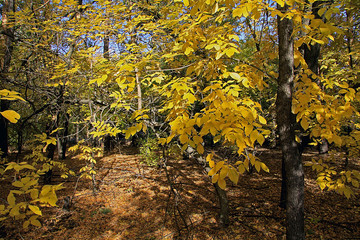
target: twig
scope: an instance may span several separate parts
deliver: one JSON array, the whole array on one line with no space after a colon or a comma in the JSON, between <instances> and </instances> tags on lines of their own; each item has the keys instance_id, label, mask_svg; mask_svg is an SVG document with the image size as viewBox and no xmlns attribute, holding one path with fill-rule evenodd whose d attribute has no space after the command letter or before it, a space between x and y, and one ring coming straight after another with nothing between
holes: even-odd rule
<instances>
[{"instance_id":1,"label":"twig","mask_svg":"<svg viewBox=\"0 0 360 240\"><path fill-rule=\"evenodd\" d=\"M48 1L44 3L44 4L37 8L38 9L33 10L33 13L37 11L42 8L50 2L50 0L48 0Z\"/></svg>"}]
</instances>

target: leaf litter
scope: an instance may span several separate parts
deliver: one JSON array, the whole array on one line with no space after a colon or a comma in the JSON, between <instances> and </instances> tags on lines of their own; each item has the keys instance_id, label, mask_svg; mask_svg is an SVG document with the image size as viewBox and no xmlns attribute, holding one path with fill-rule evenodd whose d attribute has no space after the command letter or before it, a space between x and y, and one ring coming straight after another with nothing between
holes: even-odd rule
<instances>
[{"instance_id":1,"label":"leaf litter","mask_svg":"<svg viewBox=\"0 0 360 240\"><path fill-rule=\"evenodd\" d=\"M167 160L166 167L150 167L141 163L140 157L132 152L109 155L98 161L97 192L93 194L91 182L85 179L80 180L74 193L76 178L71 178L63 185L67 187L59 192L59 207L43 208L42 227L25 230L9 221L5 221L0 230L0 238L9 239L74 239L78 240L93 239L279 239L285 239L285 211L279 207L281 180L281 152L276 150L258 149L258 156L270 169L269 173L264 172L240 175L239 183L235 185L228 181L227 190L230 208L230 227L222 228L218 220L219 204L211 181L201 166L194 161L175 158ZM360 204L357 197L348 199L333 192L321 191L315 182L316 174L305 166L305 229L307 239L353 239L360 236ZM64 161L74 170L79 169L79 162L69 158ZM303 162L310 161L316 154L311 153L303 155ZM67 210L62 207L71 197L71 204ZM355 160L351 163L358 169L360 165L359 161ZM54 178L54 182L62 180Z\"/></svg>"}]
</instances>

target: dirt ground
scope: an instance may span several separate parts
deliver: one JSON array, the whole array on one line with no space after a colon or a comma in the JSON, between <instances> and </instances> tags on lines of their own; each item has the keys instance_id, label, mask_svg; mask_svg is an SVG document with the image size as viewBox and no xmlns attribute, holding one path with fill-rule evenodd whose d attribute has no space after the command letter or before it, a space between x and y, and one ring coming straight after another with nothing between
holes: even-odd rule
<instances>
[{"instance_id":1,"label":"dirt ground","mask_svg":"<svg viewBox=\"0 0 360 240\"><path fill-rule=\"evenodd\" d=\"M140 157L130 151L123 151L109 155L98 160L97 184L99 191L94 196L90 180L80 179L75 192L76 178L69 178L65 184L66 188L59 192L59 207L46 208L43 212L42 227L37 228L33 227L26 231L18 224L8 221L4 222L0 230L0 239L72 239L76 240L95 239L241 239L285 239L285 211L278 207L280 195L281 177L281 153L277 150L258 149L257 155L270 168L270 173L262 172L242 175L237 186L228 182L227 192L230 205L230 227L222 228L218 221L219 204L216 197L214 188L202 167L192 160L169 159L166 168L150 167L140 163ZM321 192L315 181L315 175L309 167L305 167L305 226L307 239L360 239L360 203L358 197L349 199L333 192ZM79 169L79 160L69 158L65 160L73 170ZM69 210L62 209L66 197L72 197L72 204ZM310 161L312 157L319 157L314 153L304 153L303 162ZM359 162L351 161L352 166L359 169Z\"/></svg>"}]
</instances>

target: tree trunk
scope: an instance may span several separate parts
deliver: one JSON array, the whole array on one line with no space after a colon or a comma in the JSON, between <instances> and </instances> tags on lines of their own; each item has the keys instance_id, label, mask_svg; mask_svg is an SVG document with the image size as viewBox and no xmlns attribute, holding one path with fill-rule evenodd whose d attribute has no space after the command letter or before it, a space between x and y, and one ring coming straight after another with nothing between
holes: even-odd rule
<instances>
[{"instance_id":1,"label":"tree trunk","mask_svg":"<svg viewBox=\"0 0 360 240\"><path fill-rule=\"evenodd\" d=\"M217 183L214 185L219 201L220 207L219 218L220 222L223 227L228 227L230 223L229 216L229 205L226 193L226 191L220 188Z\"/></svg>"},{"instance_id":2,"label":"tree trunk","mask_svg":"<svg viewBox=\"0 0 360 240\"><path fill-rule=\"evenodd\" d=\"M303 48L304 59L307 64L309 69L318 76L320 72L319 61L321 46L319 43L313 43L315 44L310 44L310 46L303 44L302 48ZM322 19L322 17L317 13L320 9L320 5L324 3L321 1L317 1L312 4L311 9L312 13L315 17L315 19ZM324 154L328 152L329 146L328 142L326 139L322 139L321 143L319 143L318 148L319 154ZM306 24L308 25L310 24L310 20L308 19ZM316 83L320 86L322 86L320 82ZM315 83L315 79L311 77ZM325 22L326 18L322 20Z\"/></svg>"},{"instance_id":3,"label":"tree trunk","mask_svg":"<svg viewBox=\"0 0 360 240\"><path fill-rule=\"evenodd\" d=\"M61 158L63 161L66 157L67 146L69 130L69 119L70 117L68 113L65 114L65 115L64 132L62 140L62 154Z\"/></svg>"},{"instance_id":4,"label":"tree trunk","mask_svg":"<svg viewBox=\"0 0 360 240\"><path fill-rule=\"evenodd\" d=\"M8 124L8 120L6 119L1 115L0 116L0 149L2 153L0 157L6 157L8 153L8 127L7 129ZM5 100L0 100L0 111L3 111L8 110L10 103L9 105L9 101Z\"/></svg>"},{"instance_id":5,"label":"tree trunk","mask_svg":"<svg viewBox=\"0 0 360 240\"><path fill-rule=\"evenodd\" d=\"M281 191L280 202L279 207L286 209L286 206L287 190L286 174L285 167L285 163L284 158L282 158L281 175L282 179L281 184Z\"/></svg>"},{"instance_id":6,"label":"tree trunk","mask_svg":"<svg viewBox=\"0 0 360 240\"><path fill-rule=\"evenodd\" d=\"M5 88L5 86L1 86L5 80L10 66L12 56L13 48L14 28L7 26L14 20L10 16L11 13L15 12L14 0L4 0L2 6L3 4L2 11L2 27L4 34L0 34L0 56L2 56L0 59L0 77L1 81L0 89ZM0 150L3 152L0 157L6 157L8 152L8 133L7 129L8 123L6 119L0 115ZM0 108L2 112L3 111L8 110L10 104L9 101L1 100L1 104Z\"/></svg>"},{"instance_id":7,"label":"tree trunk","mask_svg":"<svg viewBox=\"0 0 360 240\"><path fill-rule=\"evenodd\" d=\"M286 219L287 217L286 233L287 239L305 239L304 224L304 211L303 207L304 191L304 174L300 155L297 142L295 140L295 127L296 121L295 117L292 113L292 94L294 82L294 42L292 37L293 29L293 24L291 19L278 17L279 58L279 68L278 87L276 103L276 114L278 129L280 137L280 141L285 169L286 190L287 194L286 201ZM278 4L278 9L285 13L289 6L280 7Z\"/></svg>"},{"instance_id":8,"label":"tree trunk","mask_svg":"<svg viewBox=\"0 0 360 240\"><path fill-rule=\"evenodd\" d=\"M136 75L136 81L138 102L138 109L139 111L142 110L142 93L140 80L140 76L138 68L135 69Z\"/></svg>"},{"instance_id":9,"label":"tree trunk","mask_svg":"<svg viewBox=\"0 0 360 240\"><path fill-rule=\"evenodd\" d=\"M230 223L229 216L229 205L227 196L226 191L220 188L217 183L212 185L214 186L219 201L220 209L219 214L219 218L220 222L223 227L228 227ZM189 146L188 148L190 153L189 154L189 158L194 158L200 165L204 167L205 172L208 173L211 169L209 166L207 161L201 156L191 156L191 153L195 153L196 152L193 148Z\"/></svg>"}]
</instances>

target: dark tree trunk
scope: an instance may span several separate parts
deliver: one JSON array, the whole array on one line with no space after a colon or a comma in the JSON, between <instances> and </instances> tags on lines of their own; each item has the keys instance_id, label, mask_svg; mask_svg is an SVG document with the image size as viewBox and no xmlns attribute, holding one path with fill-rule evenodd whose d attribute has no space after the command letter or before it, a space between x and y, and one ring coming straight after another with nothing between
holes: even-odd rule
<instances>
[{"instance_id":1,"label":"dark tree trunk","mask_svg":"<svg viewBox=\"0 0 360 240\"><path fill-rule=\"evenodd\" d=\"M0 57L1 55L0 62L0 77L1 81L0 89L5 88L2 84L6 79L6 75L10 67L11 59L14 46L13 47L14 35L14 28L7 26L14 20L10 17L10 13L14 12L15 10L14 0L4 0L2 4L1 18L2 29L5 34L0 34ZM0 114L0 150L4 153L2 153L1 157L6 157L8 153L8 133L7 129L8 121ZM0 109L2 111L8 110L10 103L6 100L0 100L1 104Z\"/></svg>"},{"instance_id":2,"label":"dark tree trunk","mask_svg":"<svg viewBox=\"0 0 360 240\"><path fill-rule=\"evenodd\" d=\"M62 152L61 159L65 160L64 159L66 158L67 144L68 140L67 137L69 133L69 116L70 118L69 114L66 113L65 115L64 132L62 140Z\"/></svg>"},{"instance_id":3,"label":"dark tree trunk","mask_svg":"<svg viewBox=\"0 0 360 240\"><path fill-rule=\"evenodd\" d=\"M2 151L1 157L6 157L8 153L8 127L7 129L8 124L8 120L6 119L1 115L0 116L0 147L1 153ZM8 110L10 103L9 105L9 101L5 100L1 100L0 103L0 111L3 111Z\"/></svg>"},{"instance_id":4,"label":"dark tree trunk","mask_svg":"<svg viewBox=\"0 0 360 240\"><path fill-rule=\"evenodd\" d=\"M54 158L56 147L58 145L49 144L49 145L46 150L47 150L47 158L51 160L55 159ZM44 174L44 184L51 184L52 178L52 174L53 172L51 168ZM48 126L47 124L46 131L46 133L48 137L51 137L50 133L54 130L56 129L56 122L50 122ZM57 119L54 120L57 121Z\"/></svg>"},{"instance_id":5,"label":"dark tree trunk","mask_svg":"<svg viewBox=\"0 0 360 240\"><path fill-rule=\"evenodd\" d=\"M281 184L281 191L280 202L279 206L284 209L286 209L286 206L287 190L286 174L285 167L285 163L284 158L282 158L281 175L282 179Z\"/></svg>"},{"instance_id":6,"label":"dark tree trunk","mask_svg":"<svg viewBox=\"0 0 360 240\"><path fill-rule=\"evenodd\" d=\"M103 57L108 60L110 59L109 46L109 36L105 36L104 39L103 53Z\"/></svg>"},{"instance_id":7,"label":"dark tree trunk","mask_svg":"<svg viewBox=\"0 0 360 240\"><path fill-rule=\"evenodd\" d=\"M281 146L285 169L286 191L287 195L286 200L286 219L287 217L286 231L287 239L292 239L296 240L305 238L304 225L304 211L303 207L304 191L304 174L300 155L297 142L295 140L295 127L296 121L295 117L292 113L292 94L294 82L294 42L292 37L293 29L293 21L287 18L282 19L278 16L279 57L279 68L278 89L276 103L276 116ZM278 6L278 9L283 12L287 11L288 5L283 7Z\"/></svg>"},{"instance_id":8,"label":"dark tree trunk","mask_svg":"<svg viewBox=\"0 0 360 240\"><path fill-rule=\"evenodd\" d=\"M308 67L311 71L317 75L319 75L320 72L319 61L321 46L319 43L314 43L309 46L303 43L302 48L303 52L305 61L307 63ZM322 18L318 13L323 2L321 1L317 1L312 4L311 9L312 13L315 17L315 19L321 19L325 22L326 19L322 19ZM329 145L327 140L325 139L324 138L318 146L319 154L323 154L327 153L329 149ZM307 20L308 22L309 25L310 21L311 20ZM310 76L313 80L314 81L316 80ZM320 81L318 84L321 85Z\"/></svg>"},{"instance_id":9,"label":"dark tree trunk","mask_svg":"<svg viewBox=\"0 0 360 240\"><path fill-rule=\"evenodd\" d=\"M51 159L52 161L54 158L54 157L56 146L52 144L50 144L47 149L48 153L47 151L47 158ZM52 176L53 172L52 169L50 169L45 173L44 178L44 184L51 184L52 180Z\"/></svg>"},{"instance_id":10,"label":"dark tree trunk","mask_svg":"<svg viewBox=\"0 0 360 240\"><path fill-rule=\"evenodd\" d=\"M223 227L228 227L230 223L229 216L229 205L226 193L226 191L220 188L217 183L214 185L219 201L220 207L219 218L220 222Z\"/></svg>"}]
</instances>

